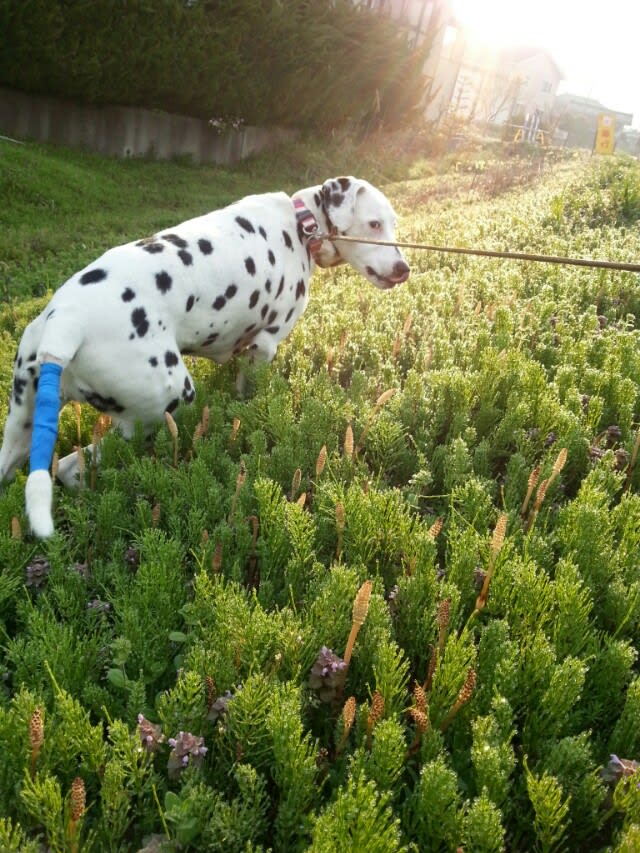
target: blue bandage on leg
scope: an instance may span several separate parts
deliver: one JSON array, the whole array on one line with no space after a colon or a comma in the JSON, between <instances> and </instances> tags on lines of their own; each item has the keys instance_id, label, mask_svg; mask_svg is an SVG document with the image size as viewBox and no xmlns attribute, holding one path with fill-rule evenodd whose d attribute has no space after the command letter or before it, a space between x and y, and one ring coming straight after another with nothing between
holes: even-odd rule
<instances>
[{"instance_id":1,"label":"blue bandage on leg","mask_svg":"<svg viewBox=\"0 0 640 853\"><path fill-rule=\"evenodd\" d=\"M58 431L58 420L60 405L59 385L63 366L50 362L46 362L41 366L36 399L30 454L30 471L48 470L51 464Z\"/></svg>"}]
</instances>

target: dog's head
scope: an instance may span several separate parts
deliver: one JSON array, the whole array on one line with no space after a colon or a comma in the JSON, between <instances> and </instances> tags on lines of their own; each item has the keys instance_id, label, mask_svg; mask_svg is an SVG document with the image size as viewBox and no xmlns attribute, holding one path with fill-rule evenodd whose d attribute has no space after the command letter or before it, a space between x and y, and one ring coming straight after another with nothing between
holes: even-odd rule
<instances>
[{"instance_id":1,"label":"dog's head","mask_svg":"<svg viewBox=\"0 0 640 853\"><path fill-rule=\"evenodd\" d=\"M352 177L339 177L325 181L321 189L322 207L330 228L339 235L388 242L395 241L396 216L390 203L383 193L366 181ZM324 241L315 259L320 266L330 266L347 262L379 289L390 289L408 278L410 269L398 248L394 247L335 240L335 242Z\"/></svg>"}]
</instances>

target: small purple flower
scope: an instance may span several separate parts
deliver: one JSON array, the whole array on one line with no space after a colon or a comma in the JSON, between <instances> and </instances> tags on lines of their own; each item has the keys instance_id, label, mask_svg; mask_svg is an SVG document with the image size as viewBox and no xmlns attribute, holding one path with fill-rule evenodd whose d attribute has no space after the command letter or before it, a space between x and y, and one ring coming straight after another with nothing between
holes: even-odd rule
<instances>
[{"instance_id":1,"label":"small purple flower","mask_svg":"<svg viewBox=\"0 0 640 853\"><path fill-rule=\"evenodd\" d=\"M589 447L588 457L590 461L595 463L604 457L604 451L600 448L594 445Z\"/></svg>"},{"instance_id":2,"label":"small purple flower","mask_svg":"<svg viewBox=\"0 0 640 853\"><path fill-rule=\"evenodd\" d=\"M86 580L90 579L90 573L89 568L87 563L76 562L71 569L82 578Z\"/></svg>"},{"instance_id":3,"label":"small purple flower","mask_svg":"<svg viewBox=\"0 0 640 853\"><path fill-rule=\"evenodd\" d=\"M160 726L152 723L145 718L142 714L138 714L138 729L142 744L148 753L152 753L156 751L158 747L165 739Z\"/></svg>"},{"instance_id":4,"label":"small purple flower","mask_svg":"<svg viewBox=\"0 0 640 853\"><path fill-rule=\"evenodd\" d=\"M207 712L207 719L211 722L216 722L225 716L228 710L229 703L233 698L232 692L228 690L221 696L220 696L213 701Z\"/></svg>"},{"instance_id":5,"label":"small purple flower","mask_svg":"<svg viewBox=\"0 0 640 853\"><path fill-rule=\"evenodd\" d=\"M46 582L48 576L50 571L50 564L47 558L42 555L37 555L26 568L26 585L37 589Z\"/></svg>"},{"instance_id":6,"label":"small purple flower","mask_svg":"<svg viewBox=\"0 0 640 853\"><path fill-rule=\"evenodd\" d=\"M135 547L131 546L127 548L125 553L124 558L125 563L129 566L130 570L135 573L139 567L140 559L140 553Z\"/></svg>"},{"instance_id":7,"label":"small purple flower","mask_svg":"<svg viewBox=\"0 0 640 853\"><path fill-rule=\"evenodd\" d=\"M339 657L329 648L324 645L311 669L309 680L309 686L318 692L320 699L325 702L331 702L335 697L342 680L342 673L346 667L345 661Z\"/></svg>"},{"instance_id":8,"label":"small purple flower","mask_svg":"<svg viewBox=\"0 0 640 853\"><path fill-rule=\"evenodd\" d=\"M630 454L625 448L619 448L614 451L614 456L615 462L614 466L616 470L621 471L626 468L630 461Z\"/></svg>"},{"instance_id":9,"label":"small purple flower","mask_svg":"<svg viewBox=\"0 0 640 853\"><path fill-rule=\"evenodd\" d=\"M194 735L190 733L181 731L176 738L170 738L167 742L172 748L168 762L168 769L169 777L174 779L178 777L184 768L190 764L195 767L200 767L205 756L208 750L204 743L203 737Z\"/></svg>"},{"instance_id":10,"label":"small purple flower","mask_svg":"<svg viewBox=\"0 0 640 853\"><path fill-rule=\"evenodd\" d=\"M99 599L95 599L87 603L87 609L100 613L107 613L110 611L111 607L110 603L102 601Z\"/></svg>"},{"instance_id":11,"label":"small purple flower","mask_svg":"<svg viewBox=\"0 0 640 853\"><path fill-rule=\"evenodd\" d=\"M619 441L622 435L622 431L620 427L614 424L607 427L606 434L607 442L607 446L610 447L618 441Z\"/></svg>"},{"instance_id":12,"label":"small purple flower","mask_svg":"<svg viewBox=\"0 0 640 853\"><path fill-rule=\"evenodd\" d=\"M621 779L633 776L640 768L640 764L636 760L620 759L616 754L611 754L609 762L601 771L601 777L604 782L614 785Z\"/></svg>"}]
</instances>

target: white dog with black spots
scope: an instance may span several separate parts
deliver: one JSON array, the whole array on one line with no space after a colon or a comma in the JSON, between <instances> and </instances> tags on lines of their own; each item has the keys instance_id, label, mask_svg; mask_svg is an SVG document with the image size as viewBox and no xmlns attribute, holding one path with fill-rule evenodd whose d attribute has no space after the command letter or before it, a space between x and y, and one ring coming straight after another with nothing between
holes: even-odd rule
<instances>
[{"instance_id":1,"label":"white dog with black spots","mask_svg":"<svg viewBox=\"0 0 640 853\"><path fill-rule=\"evenodd\" d=\"M316 264L324 268L346 262L380 289L389 289L409 278L409 267L397 247L331 240L326 234L394 242L397 217L385 195L365 180L342 176L288 196L283 192L254 195L141 240L113 248L61 285L40 315L25 329L15 360L12 392L0 456L0 482L8 481L30 457L31 468L26 487L26 508L33 534L41 538L53 534L51 466L60 406L70 400L86 402L108 415L126 438L131 436L137 421L149 430L182 402L194 402L194 384L182 357L187 354L204 357L221 364L247 349L254 358L271 362L279 345L303 314L309 298L309 280ZM56 476L69 487L78 483L77 453L61 458ZM320 239L312 233L317 224Z\"/></svg>"}]
</instances>

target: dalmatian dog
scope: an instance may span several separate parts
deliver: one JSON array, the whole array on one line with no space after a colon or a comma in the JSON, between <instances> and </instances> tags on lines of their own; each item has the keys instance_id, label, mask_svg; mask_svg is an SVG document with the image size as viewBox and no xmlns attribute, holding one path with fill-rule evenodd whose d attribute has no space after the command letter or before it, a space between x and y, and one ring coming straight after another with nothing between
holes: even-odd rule
<instances>
[{"instance_id":1,"label":"dalmatian dog","mask_svg":"<svg viewBox=\"0 0 640 853\"><path fill-rule=\"evenodd\" d=\"M193 403L196 389L182 356L192 354L222 364L243 351L269 363L304 311L309 297L309 280L316 265L325 268L346 262L379 289L386 290L408 279L410 268L396 247L332 240L339 235L393 242L397 218L385 195L365 180L342 176L288 196L282 192L254 195L146 238L110 249L63 284L23 334L15 360L12 391L0 455L0 482L10 480L29 457L30 469L26 484L26 508L32 532L41 539L53 534L51 462L57 437L59 408L67 401L85 402L108 415L125 437L130 437L139 421L148 431L181 403ZM56 476L67 486L77 485L79 472L76 452L60 460Z\"/></svg>"}]
</instances>

